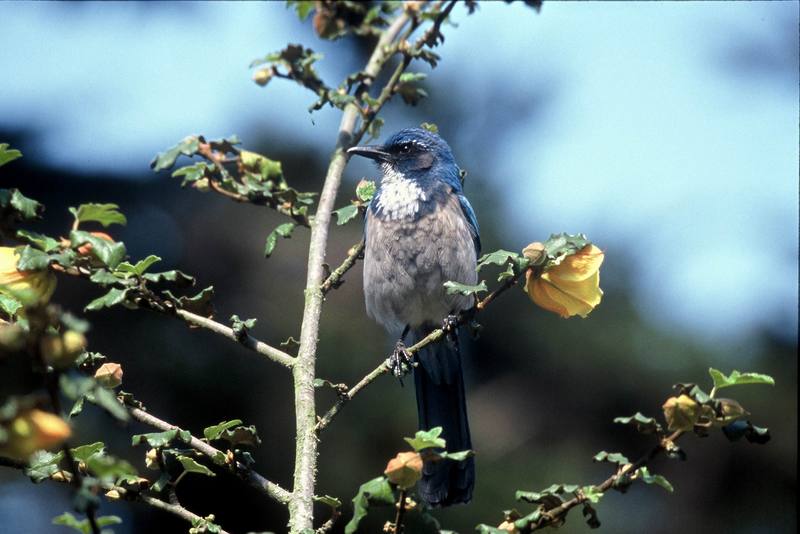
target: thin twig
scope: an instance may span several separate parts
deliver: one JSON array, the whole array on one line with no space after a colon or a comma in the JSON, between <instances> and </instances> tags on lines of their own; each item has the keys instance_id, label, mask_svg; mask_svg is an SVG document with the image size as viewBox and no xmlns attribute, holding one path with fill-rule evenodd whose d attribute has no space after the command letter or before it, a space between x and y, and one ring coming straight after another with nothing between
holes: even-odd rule
<instances>
[{"instance_id":1,"label":"thin twig","mask_svg":"<svg viewBox=\"0 0 800 534\"><path fill-rule=\"evenodd\" d=\"M353 397L379 377L389 371L389 367L386 358L382 363L361 379L356 385L340 396L334 404L317 422L316 429L318 433L326 428L346 403L353 399ZM519 279L524 276L524 272L516 277L510 278L482 299L478 301L473 309L462 312L458 315L457 324L461 325L466 323L472 319L476 313L482 311L498 296L511 287L517 284ZM444 328L437 328L406 350L409 355L413 355L426 346L440 340L445 336Z\"/></svg>"},{"instance_id":2,"label":"thin twig","mask_svg":"<svg viewBox=\"0 0 800 534\"><path fill-rule=\"evenodd\" d=\"M229 339L236 341L247 348L256 352L264 356L273 361L290 368L294 365L295 361L294 357L283 351L254 338L248 332L243 336L238 337L231 328L209 318L180 309L175 310L176 315L192 325L204 328Z\"/></svg>"},{"instance_id":3,"label":"thin twig","mask_svg":"<svg viewBox=\"0 0 800 534\"><path fill-rule=\"evenodd\" d=\"M240 462L236 462L234 466L237 472L241 473L244 479L252 486L260 490L281 504L287 504L292 496L289 492L277 484L273 483ZM164 431L179 429L178 427L160 419L153 415L139 408L128 407L131 416L141 422ZM188 445L212 459L217 458L226 453L191 435Z\"/></svg>"},{"instance_id":4,"label":"thin twig","mask_svg":"<svg viewBox=\"0 0 800 534\"><path fill-rule=\"evenodd\" d=\"M394 534L401 534L404 532L403 521L406 509L406 490L401 488L397 505L397 510L396 517L394 523Z\"/></svg>"},{"instance_id":5,"label":"thin twig","mask_svg":"<svg viewBox=\"0 0 800 534\"><path fill-rule=\"evenodd\" d=\"M343 283L342 278L345 273L356 264L357 260L363 258L363 253L365 246L365 241L362 239L359 243L350 248L347 256L340 266L330 273L326 280L322 283L321 288L322 292L326 293L332 289L336 289Z\"/></svg>"},{"instance_id":6,"label":"thin twig","mask_svg":"<svg viewBox=\"0 0 800 534\"><path fill-rule=\"evenodd\" d=\"M623 467L616 473L597 486L595 486L599 492L604 493L619 483L624 477L636 472L639 468L646 465L661 453L667 449L668 445L678 440L685 433L681 429L668 436L661 439L658 444L636 461ZM550 526L563 520L563 517L573 508L584 503L588 500L584 494L579 495L544 513L541 518L537 523L530 527L529 532Z\"/></svg>"}]
</instances>

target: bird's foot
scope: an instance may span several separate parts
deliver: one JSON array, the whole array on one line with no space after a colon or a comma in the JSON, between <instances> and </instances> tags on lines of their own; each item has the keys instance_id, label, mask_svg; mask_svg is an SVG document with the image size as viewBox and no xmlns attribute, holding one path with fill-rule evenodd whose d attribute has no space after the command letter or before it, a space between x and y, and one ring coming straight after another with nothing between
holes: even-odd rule
<instances>
[{"instance_id":1,"label":"bird's foot","mask_svg":"<svg viewBox=\"0 0 800 534\"><path fill-rule=\"evenodd\" d=\"M392 353L387 360L387 365L392 374L400 380L402 386L402 378L411 372L412 368L416 366L416 364L413 360L413 355L409 353L406 346L402 341L398 341Z\"/></svg>"},{"instance_id":2,"label":"bird's foot","mask_svg":"<svg viewBox=\"0 0 800 534\"><path fill-rule=\"evenodd\" d=\"M444 318L442 324L442 329L446 334L450 335L455 333L459 325L459 316L452 314L450 314Z\"/></svg>"}]
</instances>

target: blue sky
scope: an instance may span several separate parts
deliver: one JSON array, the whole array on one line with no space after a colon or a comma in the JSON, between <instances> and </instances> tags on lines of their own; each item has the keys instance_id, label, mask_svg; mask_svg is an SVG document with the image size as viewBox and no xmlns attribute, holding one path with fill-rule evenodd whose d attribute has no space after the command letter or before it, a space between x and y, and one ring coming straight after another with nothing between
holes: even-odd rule
<instances>
[{"instance_id":1,"label":"blue sky","mask_svg":"<svg viewBox=\"0 0 800 534\"><path fill-rule=\"evenodd\" d=\"M491 103L489 80L502 80L521 91L548 86L551 96L535 122L522 115L508 124L503 152L486 155L498 180L515 179L509 227L524 236L544 237L552 231L584 231L608 250L608 261L614 261L614 248L622 248L635 259L630 271L640 311L663 328L687 331L710 341L736 343L767 323L793 338L797 323L798 151L797 2L592 3L546 3L540 15L521 5L484 4L472 18L457 10L458 29L448 30L441 66L432 77L467 79ZM67 168L99 170L113 176L132 170L144 170L155 152L194 132L254 134L259 123L286 124L284 141L303 141L327 152L338 120L334 110L308 115L309 95L288 83L274 83L265 91L249 81L248 61L292 42L303 42L334 57L334 47L311 36L280 3L178 4L155 9L130 3L72 5L4 2L0 4L0 128L31 128L39 137L24 153ZM331 81L358 67L323 59L319 71ZM750 69L732 68L732 56L752 48ZM480 150L481 133L468 132Z\"/></svg>"}]
</instances>

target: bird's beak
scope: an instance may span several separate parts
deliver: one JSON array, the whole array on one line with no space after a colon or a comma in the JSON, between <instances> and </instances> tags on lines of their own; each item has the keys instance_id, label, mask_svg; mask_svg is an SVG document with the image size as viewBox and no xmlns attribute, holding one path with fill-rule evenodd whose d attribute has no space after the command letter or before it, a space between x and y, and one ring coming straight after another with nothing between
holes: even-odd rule
<instances>
[{"instance_id":1,"label":"bird's beak","mask_svg":"<svg viewBox=\"0 0 800 534\"><path fill-rule=\"evenodd\" d=\"M357 155L378 161L386 162L390 161L390 154L384 150L382 146L356 146L347 150L348 155Z\"/></svg>"}]
</instances>

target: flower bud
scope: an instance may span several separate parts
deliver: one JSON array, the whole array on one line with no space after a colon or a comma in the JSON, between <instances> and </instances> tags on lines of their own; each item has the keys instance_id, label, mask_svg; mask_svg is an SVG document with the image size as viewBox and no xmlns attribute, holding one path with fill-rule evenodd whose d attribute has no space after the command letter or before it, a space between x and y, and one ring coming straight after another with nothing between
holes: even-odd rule
<instances>
[{"instance_id":1,"label":"flower bud","mask_svg":"<svg viewBox=\"0 0 800 534\"><path fill-rule=\"evenodd\" d=\"M122 382L123 371L121 365L116 363L105 363L96 370L94 377L100 385L106 388L111 389L119 386Z\"/></svg>"},{"instance_id":2,"label":"flower bud","mask_svg":"<svg viewBox=\"0 0 800 534\"><path fill-rule=\"evenodd\" d=\"M69 425L58 416L38 409L31 409L17 415L6 427L7 438L5 443L0 446L0 455L6 456L25 461L36 450L52 448L59 445L70 436L71 432Z\"/></svg>"},{"instance_id":3,"label":"flower bud","mask_svg":"<svg viewBox=\"0 0 800 534\"><path fill-rule=\"evenodd\" d=\"M151 448L146 452L145 459L145 464L148 469L154 470L158 470L160 469L158 457L158 452L156 448Z\"/></svg>"},{"instance_id":4,"label":"flower bud","mask_svg":"<svg viewBox=\"0 0 800 534\"><path fill-rule=\"evenodd\" d=\"M258 70L253 74L252 78L255 83L260 86L266 86L269 82L273 76L272 69L268 68L263 68Z\"/></svg>"},{"instance_id":5,"label":"flower bud","mask_svg":"<svg viewBox=\"0 0 800 534\"><path fill-rule=\"evenodd\" d=\"M697 421L700 414L700 406L694 399L684 394L677 397L671 397L664 403L662 407L665 419L668 425L668 429L674 431L680 430L687 431L692 429Z\"/></svg>"},{"instance_id":6,"label":"flower bud","mask_svg":"<svg viewBox=\"0 0 800 534\"><path fill-rule=\"evenodd\" d=\"M402 489L412 488L421 477L423 462L419 453L415 452L401 452L394 458L389 461L384 472L390 482Z\"/></svg>"}]
</instances>

